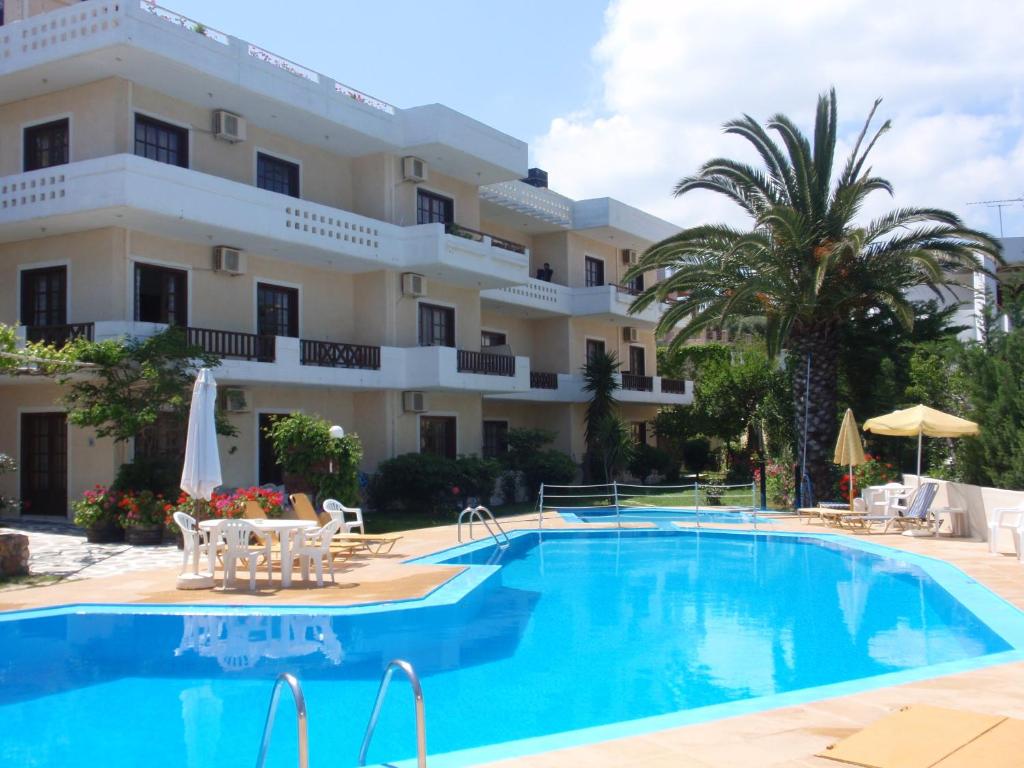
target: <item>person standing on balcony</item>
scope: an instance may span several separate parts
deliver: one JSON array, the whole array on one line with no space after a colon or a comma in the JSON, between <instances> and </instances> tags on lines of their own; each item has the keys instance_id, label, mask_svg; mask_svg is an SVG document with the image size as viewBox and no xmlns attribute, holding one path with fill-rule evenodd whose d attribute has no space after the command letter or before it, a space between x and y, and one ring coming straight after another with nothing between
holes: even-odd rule
<instances>
[{"instance_id":1,"label":"person standing on balcony","mask_svg":"<svg viewBox=\"0 0 1024 768\"><path fill-rule=\"evenodd\" d=\"M551 268L549 263L545 262L543 267L537 269L536 274L536 278L547 282L551 282L553 275L553 269Z\"/></svg>"}]
</instances>

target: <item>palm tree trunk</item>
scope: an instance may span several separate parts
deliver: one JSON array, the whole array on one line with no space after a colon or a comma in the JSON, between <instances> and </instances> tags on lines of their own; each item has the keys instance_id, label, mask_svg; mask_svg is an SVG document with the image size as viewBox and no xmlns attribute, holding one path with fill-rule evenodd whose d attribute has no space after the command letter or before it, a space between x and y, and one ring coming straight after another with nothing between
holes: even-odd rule
<instances>
[{"instance_id":1,"label":"palm tree trunk","mask_svg":"<svg viewBox=\"0 0 1024 768\"><path fill-rule=\"evenodd\" d=\"M831 491L830 459L837 433L837 382L838 350L833 328L823 324L799 330L794 329L790 351L794 374L792 387L797 443L796 458L798 465L804 455L804 436L806 433L806 471L813 485L814 494L817 499L827 498ZM808 359L811 363L808 378ZM807 500L801 500L806 507Z\"/></svg>"}]
</instances>

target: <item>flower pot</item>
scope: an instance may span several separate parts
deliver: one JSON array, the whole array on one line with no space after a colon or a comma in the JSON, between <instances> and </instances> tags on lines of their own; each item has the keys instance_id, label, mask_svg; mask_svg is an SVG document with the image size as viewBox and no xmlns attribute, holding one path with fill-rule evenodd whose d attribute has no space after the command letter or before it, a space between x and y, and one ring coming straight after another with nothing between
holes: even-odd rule
<instances>
[{"instance_id":1,"label":"flower pot","mask_svg":"<svg viewBox=\"0 0 1024 768\"><path fill-rule=\"evenodd\" d=\"M127 543L131 545L156 545L161 543L163 534L163 526L159 524L153 524L149 525L136 525L127 527L125 531L125 538Z\"/></svg>"},{"instance_id":2,"label":"flower pot","mask_svg":"<svg viewBox=\"0 0 1024 768\"><path fill-rule=\"evenodd\" d=\"M88 543L114 543L124 541L125 535L124 529L114 521L105 521L86 528L86 538Z\"/></svg>"}]
</instances>

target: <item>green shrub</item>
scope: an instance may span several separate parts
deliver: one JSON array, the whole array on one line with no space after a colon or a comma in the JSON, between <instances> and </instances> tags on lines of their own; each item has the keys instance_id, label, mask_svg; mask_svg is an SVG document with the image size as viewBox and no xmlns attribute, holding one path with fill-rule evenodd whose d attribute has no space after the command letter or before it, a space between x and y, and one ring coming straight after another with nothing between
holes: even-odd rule
<instances>
[{"instance_id":1,"label":"green shrub","mask_svg":"<svg viewBox=\"0 0 1024 768\"><path fill-rule=\"evenodd\" d=\"M666 479L678 479L678 466L668 452L659 448L644 443L637 445L628 467L631 474L642 482L653 472Z\"/></svg>"},{"instance_id":2,"label":"green shrub","mask_svg":"<svg viewBox=\"0 0 1024 768\"><path fill-rule=\"evenodd\" d=\"M277 461L285 473L294 477L302 486L302 490L310 490L322 498L333 498L347 505L357 505L359 501L358 467L363 455L360 439L352 432L339 439L330 437L330 422L320 417L296 412L288 415L274 418L266 432L273 446Z\"/></svg>"},{"instance_id":3,"label":"green shrub","mask_svg":"<svg viewBox=\"0 0 1024 768\"><path fill-rule=\"evenodd\" d=\"M702 437L688 439L683 443L682 448L683 462L687 470L694 473L703 473L712 463L712 453L710 441L706 438Z\"/></svg>"},{"instance_id":4,"label":"green shrub","mask_svg":"<svg viewBox=\"0 0 1024 768\"><path fill-rule=\"evenodd\" d=\"M555 438L556 432L539 429L512 429L507 432L508 450L503 459L504 466L508 471L502 481L502 492L507 503L515 501L515 490L521 480L526 490L528 500L532 501L536 496L541 484L568 484L575 479L578 467L571 457L556 449L545 449Z\"/></svg>"},{"instance_id":5,"label":"green shrub","mask_svg":"<svg viewBox=\"0 0 1024 768\"><path fill-rule=\"evenodd\" d=\"M132 462L121 464L110 490L121 492L132 492L139 493L146 491L160 494L167 498L178 498L182 467L180 461L166 458L150 458L138 456Z\"/></svg>"},{"instance_id":6,"label":"green shrub","mask_svg":"<svg viewBox=\"0 0 1024 768\"><path fill-rule=\"evenodd\" d=\"M473 456L462 456L454 460L431 454L407 453L380 463L376 474L371 477L368 489L371 505L378 510L400 510L430 514L461 507L469 497L476 497L483 503L487 503L501 469L497 462Z\"/></svg>"}]
</instances>

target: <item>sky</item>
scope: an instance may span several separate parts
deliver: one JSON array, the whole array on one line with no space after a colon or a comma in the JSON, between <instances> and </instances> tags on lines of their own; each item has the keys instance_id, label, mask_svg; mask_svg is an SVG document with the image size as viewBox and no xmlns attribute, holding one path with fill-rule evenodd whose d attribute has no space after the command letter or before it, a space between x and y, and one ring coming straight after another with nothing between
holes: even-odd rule
<instances>
[{"instance_id":1,"label":"sky","mask_svg":"<svg viewBox=\"0 0 1024 768\"><path fill-rule=\"evenodd\" d=\"M865 209L865 217L901 204L949 208L974 226L999 235L998 208L968 203L1024 197L1024 58L1022 50L1024 3L995 0L823 0L807 1L701 0L460 0L351 2L347 0L295 0L286 4L264 0L162 0L168 7L227 33L241 37L399 107L439 102L530 143L530 163L549 171L551 188L577 199L611 196L684 226L712 221L743 222L730 203L704 191L673 199L672 184L715 155L754 161L743 139L722 135L721 124L745 113L762 121L784 112L810 133L817 94L836 87L841 125L839 155L844 158L876 98L883 98L877 116L894 124L873 153L873 170L894 183L895 199L878 194ZM1024 235L1024 202L1002 207L1004 235Z\"/></svg>"}]
</instances>

